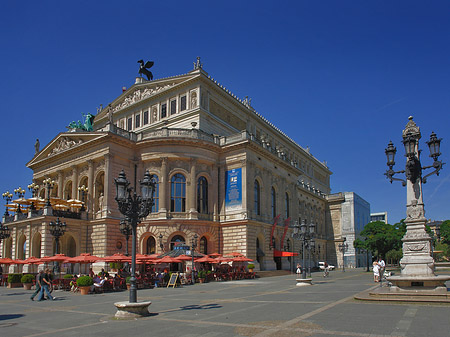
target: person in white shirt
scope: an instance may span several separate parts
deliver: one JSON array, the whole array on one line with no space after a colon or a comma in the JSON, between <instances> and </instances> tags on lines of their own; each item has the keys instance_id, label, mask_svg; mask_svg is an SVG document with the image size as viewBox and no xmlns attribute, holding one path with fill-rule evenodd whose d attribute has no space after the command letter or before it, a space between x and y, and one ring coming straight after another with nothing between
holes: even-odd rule
<instances>
[{"instance_id":1,"label":"person in white shirt","mask_svg":"<svg viewBox=\"0 0 450 337\"><path fill-rule=\"evenodd\" d=\"M382 278L384 274L385 268L385 263L383 259L381 258L378 259L378 264L380 269L379 274L380 272L380 277Z\"/></svg>"}]
</instances>

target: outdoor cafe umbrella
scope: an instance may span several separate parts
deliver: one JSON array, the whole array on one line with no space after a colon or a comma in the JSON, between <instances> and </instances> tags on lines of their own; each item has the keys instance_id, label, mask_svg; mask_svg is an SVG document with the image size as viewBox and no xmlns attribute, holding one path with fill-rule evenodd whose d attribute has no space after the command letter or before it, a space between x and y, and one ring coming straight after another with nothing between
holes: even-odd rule
<instances>
[{"instance_id":1,"label":"outdoor cafe umbrella","mask_svg":"<svg viewBox=\"0 0 450 337\"><path fill-rule=\"evenodd\" d=\"M184 255L180 255L175 258L182 260L183 261L190 261L192 260L192 256Z\"/></svg>"},{"instance_id":2,"label":"outdoor cafe umbrella","mask_svg":"<svg viewBox=\"0 0 450 337\"><path fill-rule=\"evenodd\" d=\"M131 257L125 255L120 253L116 253L110 256L106 256L98 259L102 260L100 261L109 262L131 262Z\"/></svg>"},{"instance_id":3,"label":"outdoor cafe umbrella","mask_svg":"<svg viewBox=\"0 0 450 337\"><path fill-rule=\"evenodd\" d=\"M209 257L218 258L216 257L221 257L222 255L223 254L215 253L211 253L213 254L208 254Z\"/></svg>"},{"instance_id":4,"label":"outdoor cafe umbrella","mask_svg":"<svg viewBox=\"0 0 450 337\"><path fill-rule=\"evenodd\" d=\"M232 262L248 262L253 261L253 260L244 256L237 256L239 257L231 258Z\"/></svg>"},{"instance_id":5,"label":"outdoor cafe umbrella","mask_svg":"<svg viewBox=\"0 0 450 337\"><path fill-rule=\"evenodd\" d=\"M214 259L207 256L204 256L204 257L196 259L195 262L204 263L218 263L220 262L216 260L218 259Z\"/></svg>"},{"instance_id":6,"label":"outdoor cafe umbrella","mask_svg":"<svg viewBox=\"0 0 450 337\"><path fill-rule=\"evenodd\" d=\"M26 265L27 264L31 264L31 265L35 264L39 264L41 263L41 259L37 258L33 256L31 257L30 257L25 260L24 259Z\"/></svg>"},{"instance_id":7,"label":"outdoor cafe umbrella","mask_svg":"<svg viewBox=\"0 0 450 337\"><path fill-rule=\"evenodd\" d=\"M68 258L67 261L69 263L73 263L88 264L93 263L101 259L100 257L94 256L89 253L83 253L78 256L72 258Z\"/></svg>"},{"instance_id":8,"label":"outdoor cafe umbrella","mask_svg":"<svg viewBox=\"0 0 450 337\"><path fill-rule=\"evenodd\" d=\"M184 262L181 259L175 258L169 256L165 256L159 259L155 260L155 263L159 264L164 263L179 263Z\"/></svg>"},{"instance_id":9,"label":"outdoor cafe umbrella","mask_svg":"<svg viewBox=\"0 0 450 337\"><path fill-rule=\"evenodd\" d=\"M241 253L237 252L233 252L229 254L225 254L228 255L230 255L234 257L236 257L245 256Z\"/></svg>"}]
</instances>

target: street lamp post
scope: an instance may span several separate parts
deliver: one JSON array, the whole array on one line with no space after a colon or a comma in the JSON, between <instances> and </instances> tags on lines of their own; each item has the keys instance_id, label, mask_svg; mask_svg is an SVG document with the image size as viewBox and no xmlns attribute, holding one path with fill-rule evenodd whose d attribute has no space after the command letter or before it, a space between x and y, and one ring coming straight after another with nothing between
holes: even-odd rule
<instances>
[{"instance_id":1,"label":"street lamp post","mask_svg":"<svg viewBox=\"0 0 450 337\"><path fill-rule=\"evenodd\" d=\"M192 259L191 276L191 283L194 284L195 284L194 264L194 251L197 246L197 242L198 236L199 235L195 234L191 241L191 253Z\"/></svg>"},{"instance_id":2,"label":"street lamp post","mask_svg":"<svg viewBox=\"0 0 450 337\"><path fill-rule=\"evenodd\" d=\"M53 237L54 235L55 241L55 254L59 254L59 238L65 233L66 229L66 223L60 221L58 217L56 221L56 222L51 221L49 224L50 228L50 232ZM54 265L54 273L59 272L59 262L55 260Z\"/></svg>"},{"instance_id":3,"label":"street lamp post","mask_svg":"<svg viewBox=\"0 0 450 337\"><path fill-rule=\"evenodd\" d=\"M292 238L295 240L302 240L302 279L306 279L305 256L306 246L310 245L311 241L313 241L314 236L315 232L315 224L311 223L310 226L306 225L305 221L303 220L300 226L296 220L295 225L294 223Z\"/></svg>"},{"instance_id":4,"label":"street lamp post","mask_svg":"<svg viewBox=\"0 0 450 337\"><path fill-rule=\"evenodd\" d=\"M153 198L155 185L149 172L147 170L142 181L140 181L141 189L141 196L137 195L136 191L132 192L133 189L129 187L129 182L126 178L125 172L123 170L119 173L119 177L115 179L116 191L116 196L115 200L117 201L119 210L131 223L132 231L132 258L129 303L137 303L137 296L136 277L135 273L136 267L136 247L137 225L141 219L146 217L150 212L154 202Z\"/></svg>"},{"instance_id":5,"label":"street lamp post","mask_svg":"<svg viewBox=\"0 0 450 337\"><path fill-rule=\"evenodd\" d=\"M6 207L5 212L4 214L5 218L9 216L8 207L7 205L10 203L12 199L13 195L13 194L8 191L7 191L2 194L2 195L6 202Z\"/></svg>"},{"instance_id":6,"label":"street lamp post","mask_svg":"<svg viewBox=\"0 0 450 337\"><path fill-rule=\"evenodd\" d=\"M285 251L290 252L290 240L288 237L286 241L286 246L284 248ZM290 272L292 272L292 256L289 256L288 259L289 260Z\"/></svg>"},{"instance_id":7,"label":"street lamp post","mask_svg":"<svg viewBox=\"0 0 450 337\"><path fill-rule=\"evenodd\" d=\"M82 205L80 209L81 212L85 211L85 196L88 191L88 187L84 185L83 185L79 187L78 186L78 190L81 194L81 197Z\"/></svg>"},{"instance_id":8,"label":"street lamp post","mask_svg":"<svg viewBox=\"0 0 450 337\"><path fill-rule=\"evenodd\" d=\"M348 248L348 244L346 242L346 237L344 237L342 243L338 245L340 253L341 251L342 253L343 260L342 264L343 268L343 272L345 272L345 252L346 252Z\"/></svg>"},{"instance_id":9,"label":"street lamp post","mask_svg":"<svg viewBox=\"0 0 450 337\"><path fill-rule=\"evenodd\" d=\"M311 251L312 249L314 253L315 247L315 242L313 238L307 243L308 257L308 274L309 276L307 277L311 277Z\"/></svg>"},{"instance_id":10,"label":"street lamp post","mask_svg":"<svg viewBox=\"0 0 450 337\"><path fill-rule=\"evenodd\" d=\"M33 198L36 198L39 189L39 185L33 182L27 186L32 195ZM33 200L30 207L31 211L35 211L36 209L36 207Z\"/></svg>"},{"instance_id":11,"label":"street lamp post","mask_svg":"<svg viewBox=\"0 0 450 337\"><path fill-rule=\"evenodd\" d=\"M161 233L159 236L159 245L162 252L164 252L164 249L163 236Z\"/></svg>"},{"instance_id":12,"label":"street lamp post","mask_svg":"<svg viewBox=\"0 0 450 337\"><path fill-rule=\"evenodd\" d=\"M122 219L120 222L120 226L119 226L121 234L125 235L126 239L126 256L129 256L129 252L128 243L129 237L132 233L132 229L131 227L126 220L127 219Z\"/></svg>"},{"instance_id":13,"label":"street lamp post","mask_svg":"<svg viewBox=\"0 0 450 337\"><path fill-rule=\"evenodd\" d=\"M19 199L22 199L24 196L26 191L20 187L15 189L14 188L14 192ZM17 208L16 213L18 213L18 214L22 213L19 202L18 204L17 202Z\"/></svg>"},{"instance_id":14,"label":"street lamp post","mask_svg":"<svg viewBox=\"0 0 450 337\"><path fill-rule=\"evenodd\" d=\"M43 182L47 189L47 198L46 207L51 207L50 197L51 193L51 191L55 183L55 181L50 178L46 178L48 179L43 180Z\"/></svg>"},{"instance_id":15,"label":"street lamp post","mask_svg":"<svg viewBox=\"0 0 450 337\"><path fill-rule=\"evenodd\" d=\"M431 255L431 237L426 233L425 228L426 221L425 214L422 191L422 184L426 182L428 177L434 174L439 175L439 173L445 163L438 160L440 154L440 143L442 139L438 139L434 132L431 133L429 141L426 142L429 148L431 158L433 158L433 163L429 166L422 166L420 159L419 141L421 137L420 129L413 120L413 117L409 117L409 121L402 133L402 142L405 148L406 158L407 156L405 170L398 171L394 171L396 149L391 140L385 150L388 169L385 174L390 181L401 181L403 186L406 186L407 194L406 217L405 221L406 227L406 233L402 239L403 243L403 256L400 262L402 268L400 276L394 276L389 279L396 285L403 286L406 282L411 286L424 281L431 282L442 285L442 276L436 276L434 273L434 261ZM405 174L406 180L393 177L397 174ZM430 173L422 176L422 172L428 169L433 169Z\"/></svg>"}]
</instances>

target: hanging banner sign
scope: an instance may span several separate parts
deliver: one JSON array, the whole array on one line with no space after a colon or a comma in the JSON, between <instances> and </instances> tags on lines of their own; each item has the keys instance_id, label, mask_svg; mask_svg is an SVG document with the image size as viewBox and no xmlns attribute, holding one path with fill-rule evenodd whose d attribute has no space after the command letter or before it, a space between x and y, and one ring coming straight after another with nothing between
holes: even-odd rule
<instances>
[{"instance_id":1,"label":"hanging banner sign","mask_svg":"<svg viewBox=\"0 0 450 337\"><path fill-rule=\"evenodd\" d=\"M242 206L242 168L232 169L233 170L226 171L226 184L225 207L227 211L241 210Z\"/></svg>"}]
</instances>

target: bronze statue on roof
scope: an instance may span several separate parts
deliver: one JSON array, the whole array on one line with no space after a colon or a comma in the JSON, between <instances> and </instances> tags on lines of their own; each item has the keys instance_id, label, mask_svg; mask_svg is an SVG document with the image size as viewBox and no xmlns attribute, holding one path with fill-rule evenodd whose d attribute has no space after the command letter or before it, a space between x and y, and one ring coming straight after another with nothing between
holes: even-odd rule
<instances>
[{"instance_id":1,"label":"bronze statue on roof","mask_svg":"<svg viewBox=\"0 0 450 337\"><path fill-rule=\"evenodd\" d=\"M142 59L136 62L140 63L140 66L139 73L141 76L142 78L142 75L146 75L149 81L153 79L153 74L148 69L152 67L154 64L154 62L152 61L147 61L144 65L144 61Z\"/></svg>"}]
</instances>

